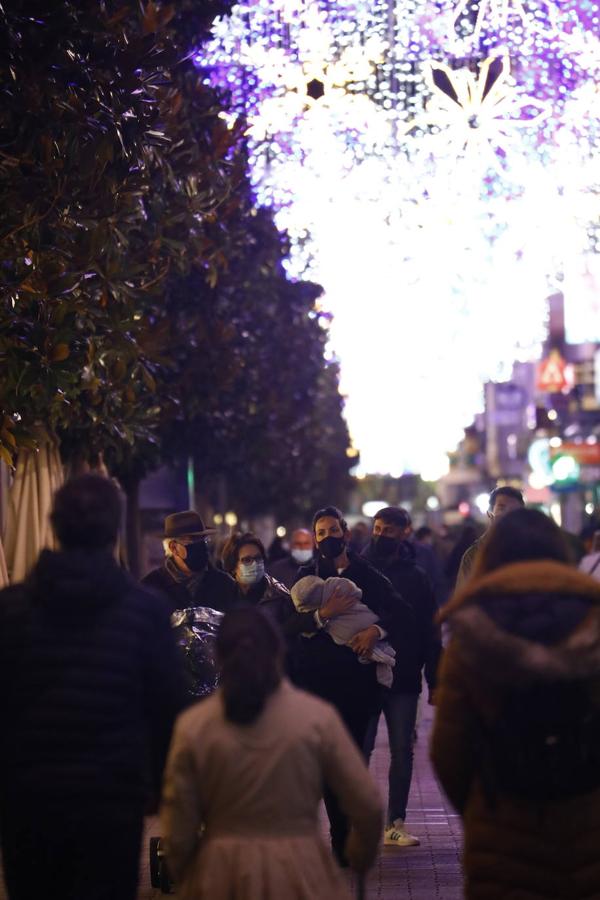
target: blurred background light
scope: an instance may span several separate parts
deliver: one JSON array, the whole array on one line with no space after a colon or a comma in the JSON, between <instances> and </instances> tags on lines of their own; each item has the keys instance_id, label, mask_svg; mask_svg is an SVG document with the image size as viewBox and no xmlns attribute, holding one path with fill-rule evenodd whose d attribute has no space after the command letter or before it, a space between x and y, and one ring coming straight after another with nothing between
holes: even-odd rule
<instances>
[{"instance_id":1,"label":"blurred background light","mask_svg":"<svg viewBox=\"0 0 600 900\"><path fill-rule=\"evenodd\" d=\"M291 244L289 275L313 278L326 288L319 312L332 313L327 354L339 359L352 445L360 450L359 472L417 473L434 480L448 467L448 455L483 404L482 383L508 377L514 361L537 358L545 335L546 297L560 288L565 294L568 339L600 340L600 17L595 0L480 0L348 0L343 5L313 0L255 0L235 6L231 16L216 21L214 38L197 61L204 77L229 92L233 111L248 118L248 150L258 201L275 208L279 227L287 231Z\"/></svg>"}]
</instances>

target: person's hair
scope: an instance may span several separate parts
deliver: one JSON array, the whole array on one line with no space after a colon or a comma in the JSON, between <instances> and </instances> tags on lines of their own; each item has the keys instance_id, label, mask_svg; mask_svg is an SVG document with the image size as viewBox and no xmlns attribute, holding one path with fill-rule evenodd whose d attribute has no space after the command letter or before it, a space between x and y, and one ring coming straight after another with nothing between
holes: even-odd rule
<instances>
[{"instance_id":1,"label":"person's hair","mask_svg":"<svg viewBox=\"0 0 600 900\"><path fill-rule=\"evenodd\" d=\"M565 563L571 563L571 555L565 539L560 529L552 519L538 510L524 508L511 511L504 516L488 531L476 558L473 570L473 578L495 570L504 565L522 561L553 560Z\"/></svg>"},{"instance_id":2,"label":"person's hair","mask_svg":"<svg viewBox=\"0 0 600 900\"><path fill-rule=\"evenodd\" d=\"M433 535L433 531L430 527L426 526L420 526L415 532L414 536L417 541L423 540L423 539Z\"/></svg>"},{"instance_id":3,"label":"person's hair","mask_svg":"<svg viewBox=\"0 0 600 900\"><path fill-rule=\"evenodd\" d=\"M314 535L316 529L316 525L319 519L326 517L329 517L337 519L343 532L348 532L348 526L342 512L336 506L327 506L315 512L312 519L312 530Z\"/></svg>"},{"instance_id":4,"label":"person's hair","mask_svg":"<svg viewBox=\"0 0 600 900\"><path fill-rule=\"evenodd\" d=\"M89 549L106 549L115 545L117 539L121 517L121 505L118 489L111 480L98 474L89 473L74 478L66 482L56 493L51 514L51 521L60 545L66 549L84 548Z\"/></svg>"},{"instance_id":5,"label":"person's hair","mask_svg":"<svg viewBox=\"0 0 600 900\"><path fill-rule=\"evenodd\" d=\"M256 720L262 711L269 696L274 692L281 682L283 663L283 641L274 624L258 609L246 607L234 610L226 614L217 633L216 649L220 672L220 686L224 700L225 716L231 722L242 725L250 724Z\"/></svg>"},{"instance_id":6,"label":"person's hair","mask_svg":"<svg viewBox=\"0 0 600 900\"><path fill-rule=\"evenodd\" d=\"M266 552L263 543L257 536L250 532L243 533L234 533L228 538L222 548L221 555L224 570L229 573L233 573L239 561L239 552L242 546L247 544L254 545L260 552L264 561L266 562Z\"/></svg>"},{"instance_id":7,"label":"person's hair","mask_svg":"<svg viewBox=\"0 0 600 900\"><path fill-rule=\"evenodd\" d=\"M506 485L508 486L501 486L496 488L490 493L488 506L490 510L493 510L496 500L500 496L505 496L517 501L523 506L525 505L523 494L519 489Z\"/></svg>"},{"instance_id":8,"label":"person's hair","mask_svg":"<svg viewBox=\"0 0 600 900\"><path fill-rule=\"evenodd\" d=\"M384 523L393 525L404 529L411 526L411 518L407 510L401 507L385 507L378 511L374 517L374 520L382 520Z\"/></svg>"}]
</instances>

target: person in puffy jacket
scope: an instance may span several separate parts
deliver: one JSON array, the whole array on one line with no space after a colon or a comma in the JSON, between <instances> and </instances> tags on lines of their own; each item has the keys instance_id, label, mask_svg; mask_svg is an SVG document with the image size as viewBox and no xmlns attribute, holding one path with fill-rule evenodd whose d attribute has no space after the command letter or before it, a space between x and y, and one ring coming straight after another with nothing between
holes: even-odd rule
<instances>
[{"instance_id":1,"label":"person in puffy jacket","mask_svg":"<svg viewBox=\"0 0 600 900\"><path fill-rule=\"evenodd\" d=\"M590 900L600 897L600 696L600 584L569 565L569 550L559 528L541 512L527 508L506 513L487 535L470 578L441 611L440 618L449 623L452 638L443 656L436 692L437 710L431 748L433 763L442 786L464 822L465 897L469 900L551 900Z\"/></svg>"},{"instance_id":2,"label":"person in puffy jacket","mask_svg":"<svg viewBox=\"0 0 600 900\"><path fill-rule=\"evenodd\" d=\"M117 564L112 553L119 529L120 503L117 487L108 479L90 473L66 483L55 496L52 519L61 550L43 550L28 580L0 591L0 828L5 879L10 900L105 900L132 900L136 897L143 818L151 800L157 798L174 719L186 704L184 678L165 600L139 588Z\"/></svg>"}]
</instances>

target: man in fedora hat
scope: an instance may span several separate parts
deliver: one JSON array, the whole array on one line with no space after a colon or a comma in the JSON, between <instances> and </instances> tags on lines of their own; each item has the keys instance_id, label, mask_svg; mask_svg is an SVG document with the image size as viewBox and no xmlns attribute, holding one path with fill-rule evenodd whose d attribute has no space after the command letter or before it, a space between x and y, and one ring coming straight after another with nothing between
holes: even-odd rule
<instances>
[{"instance_id":1,"label":"man in fedora hat","mask_svg":"<svg viewBox=\"0 0 600 900\"><path fill-rule=\"evenodd\" d=\"M237 598L236 583L229 575L215 568L209 559L208 536L215 534L215 529L207 529L198 513L190 510L171 514L165 518L164 526L163 545L165 552L165 561L163 565L147 574L142 580L144 586L159 590L168 598L172 610L202 606L225 612L235 605Z\"/></svg>"}]
</instances>

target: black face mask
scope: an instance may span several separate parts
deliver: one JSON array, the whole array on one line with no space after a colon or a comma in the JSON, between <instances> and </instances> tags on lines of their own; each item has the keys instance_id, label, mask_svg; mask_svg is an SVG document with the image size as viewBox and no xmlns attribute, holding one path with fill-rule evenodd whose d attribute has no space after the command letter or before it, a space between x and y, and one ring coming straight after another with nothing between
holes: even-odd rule
<instances>
[{"instance_id":1,"label":"black face mask","mask_svg":"<svg viewBox=\"0 0 600 900\"><path fill-rule=\"evenodd\" d=\"M340 556L344 552L345 546L345 540L341 537L330 536L318 542L318 549L321 556L326 559L332 560Z\"/></svg>"},{"instance_id":2,"label":"black face mask","mask_svg":"<svg viewBox=\"0 0 600 900\"><path fill-rule=\"evenodd\" d=\"M186 553L185 562L189 569L195 572L200 572L205 569L209 558L207 545L205 541L197 541L186 545Z\"/></svg>"},{"instance_id":3,"label":"black face mask","mask_svg":"<svg viewBox=\"0 0 600 900\"><path fill-rule=\"evenodd\" d=\"M373 537L371 543L373 552L376 558L386 559L394 555L398 548L398 543L394 538L380 534L379 536Z\"/></svg>"}]
</instances>

